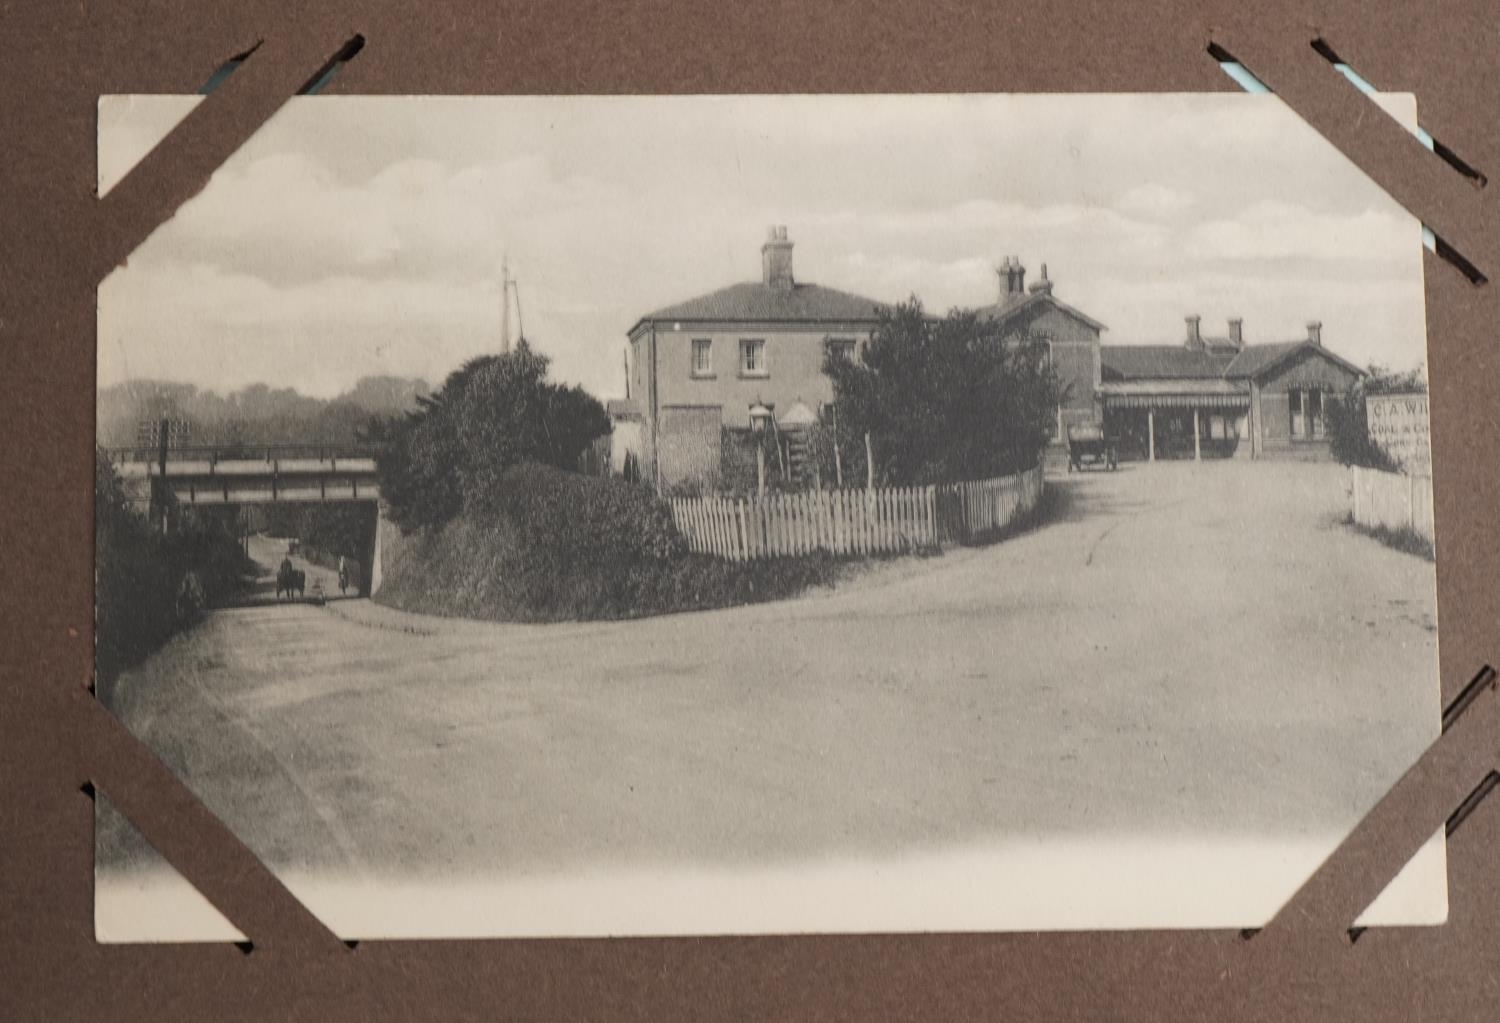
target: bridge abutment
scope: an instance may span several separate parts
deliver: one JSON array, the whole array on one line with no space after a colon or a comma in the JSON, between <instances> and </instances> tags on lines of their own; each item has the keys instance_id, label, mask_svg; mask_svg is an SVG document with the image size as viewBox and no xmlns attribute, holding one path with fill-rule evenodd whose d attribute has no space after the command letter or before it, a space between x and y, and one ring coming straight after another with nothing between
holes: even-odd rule
<instances>
[{"instance_id":1,"label":"bridge abutment","mask_svg":"<svg viewBox=\"0 0 1500 1023\"><path fill-rule=\"evenodd\" d=\"M383 501L377 503L377 508L370 551L370 563L366 577L369 581L368 596L373 597L379 592L383 582L383 535L386 530L392 527L387 518L387 508Z\"/></svg>"}]
</instances>

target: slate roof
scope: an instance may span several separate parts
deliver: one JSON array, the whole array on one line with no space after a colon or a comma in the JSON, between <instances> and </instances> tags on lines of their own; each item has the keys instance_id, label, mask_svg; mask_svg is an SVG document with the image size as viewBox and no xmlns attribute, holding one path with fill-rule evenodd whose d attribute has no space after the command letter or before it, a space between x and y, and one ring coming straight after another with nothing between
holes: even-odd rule
<instances>
[{"instance_id":1,"label":"slate roof","mask_svg":"<svg viewBox=\"0 0 1500 1023\"><path fill-rule=\"evenodd\" d=\"M643 323L652 321L795 322L823 321L836 322L864 321L875 322L878 310L892 309L888 303L814 284L796 283L791 288L775 287L757 281L731 285L660 309L643 316L631 330L631 334Z\"/></svg>"},{"instance_id":2,"label":"slate roof","mask_svg":"<svg viewBox=\"0 0 1500 1023\"><path fill-rule=\"evenodd\" d=\"M1190 349L1181 344L1171 345L1119 345L1101 346L1102 374L1107 379L1221 379L1236 356L1216 354L1207 350Z\"/></svg>"},{"instance_id":3,"label":"slate roof","mask_svg":"<svg viewBox=\"0 0 1500 1023\"><path fill-rule=\"evenodd\" d=\"M1042 305L1051 305L1065 312L1097 330L1106 330L1106 326L1075 308L1055 298L1050 292L1037 291L1018 301L998 303L974 309L980 320L995 323L1000 323L1029 311L1038 311Z\"/></svg>"},{"instance_id":4,"label":"slate roof","mask_svg":"<svg viewBox=\"0 0 1500 1023\"><path fill-rule=\"evenodd\" d=\"M1210 379L1245 380L1260 376L1304 350L1311 350L1356 374L1364 375L1363 371L1326 348L1306 340L1291 342L1248 345L1236 352L1225 349L1191 349L1182 344L1166 345L1125 345L1101 346L1102 377L1106 380L1201 380Z\"/></svg>"},{"instance_id":5,"label":"slate roof","mask_svg":"<svg viewBox=\"0 0 1500 1023\"><path fill-rule=\"evenodd\" d=\"M1290 357L1303 348L1318 348L1308 341L1247 346L1226 369L1226 376L1238 378L1250 378L1261 374ZM1319 348L1321 352L1356 372L1359 370L1325 349Z\"/></svg>"}]
</instances>

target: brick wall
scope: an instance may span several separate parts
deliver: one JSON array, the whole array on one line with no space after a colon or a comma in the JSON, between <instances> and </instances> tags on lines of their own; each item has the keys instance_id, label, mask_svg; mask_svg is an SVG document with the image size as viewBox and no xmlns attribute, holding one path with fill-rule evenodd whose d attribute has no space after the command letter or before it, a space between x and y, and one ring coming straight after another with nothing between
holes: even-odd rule
<instances>
[{"instance_id":1,"label":"brick wall","mask_svg":"<svg viewBox=\"0 0 1500 1023\"><path fill-rule=\"evenodd\" d=\"M1060 403L1057 430L1053 443L1060 448L1066 445L1066 433L1068 425L1099 422L1102 418L1095 399L1095 393L1100 381L1099 332L1093 327L1054 307L1048 307L1026 325L1025 329L1049 339L1054 369L1065 392Z\"/></svg>"},{"instance_id":2,"label":"brick wall","mask_svg":"<svg viewBox=\"0 0 1500 1023\"><path fill-rule=\"evenodd\" d=\"M656 384L660 406L721 406L725 427L748 428L750 407L757 403L772 406L779 416L799 400L815 411L832 397L832 383L822 370L825 347L830 340L849 340L861 343L869 338L869 327L823 328L794 330L748 325L722 329L698 329L688 325L679 331L658 328L656 335L659 353ZM741 342L745 340L763 340L764 371L751 375L741 374ZM694 341L707 342L709 365L707 372L695 373L692 358Z\"/></svg>"}]
</instances>

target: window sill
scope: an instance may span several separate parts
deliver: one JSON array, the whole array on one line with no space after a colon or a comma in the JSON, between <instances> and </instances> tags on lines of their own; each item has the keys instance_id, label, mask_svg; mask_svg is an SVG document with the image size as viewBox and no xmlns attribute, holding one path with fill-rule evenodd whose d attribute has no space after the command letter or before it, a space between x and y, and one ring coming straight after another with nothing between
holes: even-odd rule
<instances>
[{"instance_id":1,"label":"window sill","mask_svg":"<svg viewBox=\"0 0 1500 1023\"><path fill-rule=\"evenodd\" d=\"M717 379L717 373L694 373L690 373L690 379L697 380L712 380Z\"/></svg>"},{"instance_id":2,"label":"window sill","mask_svg":"<svg viewBox=\"0 0 1500 1023\"><path fill-rule=\"evenodd\" d=\"M740 379L767 379L769 376L769 371L751 372L741 371L738 375Z\"/></svg>"}]
</instances>

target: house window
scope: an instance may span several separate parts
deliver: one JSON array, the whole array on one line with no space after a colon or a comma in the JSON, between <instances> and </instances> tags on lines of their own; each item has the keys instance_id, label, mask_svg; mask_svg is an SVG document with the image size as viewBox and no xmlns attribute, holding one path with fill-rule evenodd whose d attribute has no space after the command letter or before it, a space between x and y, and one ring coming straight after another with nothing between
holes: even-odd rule
<instances>
[{"instance_id":1,"label":"house window","mask_svg":"<svg viewBox=\"0 0 1500 1023\"><path fill-rule=\"evenodd\" d=\"M1321 392L1313 389L1293 389L1288 392L1288 398L1290 421L1290 434L1293 440L1307 440L1322 439L1326 433Z\"/></svg>"},{"instance_id":2,"label":"house window","mask_svg":"<svg viewBox=\"0 0 1500 1023\"><path fill-rule=\"evenodd\" d=\"M693 339L692 344L692 357L691 372L694 377L705 377L713 375L712 362L712 339Z\"/></svg>"},{"instance_id":3,"label":"house window","mask_svg":"<svg viewBox=\"0 0 1500 1023\"><path fill-rule=\"evenodd\" d=\"M765 349L766 341L759 339L747 340L740 341L740 372L742 376L767 376L768 372Z\"/></svg>"},{"instance_id":4,"label":"house window","mask_svg":"<svg viewBox=\"0 0 1500 1023\"><path fill-rule=\"evenodd\" d=\"M852 362L856 356L856 343L853 339L833 338L827 342L828 353L832 359L840 359Z\"/></svg>"}]
</instances>

